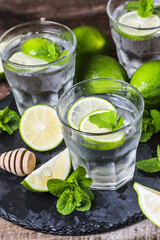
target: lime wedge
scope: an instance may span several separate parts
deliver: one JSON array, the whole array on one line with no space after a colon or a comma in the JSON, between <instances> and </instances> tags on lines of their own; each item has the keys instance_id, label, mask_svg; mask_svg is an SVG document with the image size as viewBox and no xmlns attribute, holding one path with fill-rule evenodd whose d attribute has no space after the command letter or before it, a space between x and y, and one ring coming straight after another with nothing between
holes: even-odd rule
<instances>
[{"instance_id":1,"label":"lime wedge","mask_svg":"<svg viewBox=\"0 0 160 240\"><path fill-rule=\"evenodd\" d=\"M4 70L3 68L1 58L0 60L0 81L5 79Z\"/></svg>"},{"instance_id":2,"label":"lime wedge","mask_svg":"<svg viewBox=\"0 0 160 240\"><path fill-rule=\"evenodd\" d=\"M59 120L58 119L55 109L47 105L34 105L26 110L23 114L20 121L19 128L20 134L24 142L33 149L39 151L46 151L52 149L56 147L62 142L63 138Z\"/></svg>"},{"instance_id":3,"label":"lime wedge","mask_svg":"<svg viewBox=\"0 0 160 240\"><path fill-rule=\"evenodd\" d=\"M13 54L9 59L9 61L19 64L24 65L39 65L46 64L49 62L47 62L42 59L40 59L30 56L27 55L22 52L17 52Z\"/></svg>"},{"instance_id":4,"label":"lime wedge","mask_svg":"<svg viewBox=\"0 0 160 240\"><path fill-rule=\"evenodd\" d=\"M100 109L106 109L116 111L116 108L108 101L102 98L96 97L85 97L76 101L70 108L67 115L67 120L69 125L73 128L78 130L79 125L81 121L85 116L94 111Z\"/></svg>"},{"instance_id":5,"label":"lime wedge","mask_svg":"<svg viewBox=\"0 0 160 240\"><path fill-rule=\"evenodd\" d=\"M138 202L141 210L146 217L152 222L159 227L160 227L160 192L142 185L136 182L133 185L134 188L137 193L138 197Z\"/></svg>"},{"instance_id":6,"label":"lime wedge","mask_svg":"<svg viewBox=\"0 0 160 240\"><path fill-rule=\"evenodd\" d=\"M92 136L89 136L85 137L85 141L89 143L92 143L94 148L96 149L107 150L112 149L121 145L123 143L122 139L123 140L125 136L125 133L122 131L115 132L113 131L112 133L112 129L106 128L100 128L96 125L92 123L89 121L89 117L94 114L99 114L104 112L108 112L111 110L107 110L101 109L103 110L98 110L94 111L83 118L79 126L79 130L84 132L93 133ZM97 136L96 133L101 133L104 135ZM110 134L107 134L107 132L110 132ZM117 114L116 111L115 114ZM95 132L95 136L94 134Z\"/></svg>"},{"instance_id":7,"label":"lime wedge","mask_svg":"<svg viewBox=\"0 0 160 240\"><path fill-rule=\"evenodd\" d=\"M131 38L134 36L138 37L142 37L150 35L155 33L157 30L153 28L160 27L160 20L159 16L153 14L146 18L142 18L138 15L137 11L130 11L132 12L128 12L120 16L120 17L118 20L118 22L126 26L127 27L121 26L119 26L120 31L129 36L130 34Z\"/></svg>"},{"instance_id":8,"label":"lime wedge","mask_svg":"<svg viewBox=\"0 0 160 240\"><path fill-rule=\"evenodd\" d=\"M35 170L22 181L21 184L26 188L32 191L37 192L46 192L48 191L47 184L48 179L52 179L55 178L65 180L67 177L70 171L71 167L71 162L69 154L67 147L66 149L55 156L40 167Z\"/></svg>"}]
</instances>

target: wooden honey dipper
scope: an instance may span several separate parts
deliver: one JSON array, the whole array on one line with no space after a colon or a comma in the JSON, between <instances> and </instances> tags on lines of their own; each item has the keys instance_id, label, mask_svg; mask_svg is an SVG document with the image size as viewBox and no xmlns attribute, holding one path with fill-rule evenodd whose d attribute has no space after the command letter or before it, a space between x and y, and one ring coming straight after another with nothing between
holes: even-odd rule
<instances>
[{"instance_id":1,"label":"wooden honey dipper","mask_svg":"<svg viewBox=\"0 0 160 240\"><path fill-rule=\"evenodd\" d=\"M19 148L8 152L2 153L0 156L0 168L1 168L16 175L21 177L29 174L35 169L36 163L36 158L34 153L24 148Z\"/></svg>"}]
</instances>

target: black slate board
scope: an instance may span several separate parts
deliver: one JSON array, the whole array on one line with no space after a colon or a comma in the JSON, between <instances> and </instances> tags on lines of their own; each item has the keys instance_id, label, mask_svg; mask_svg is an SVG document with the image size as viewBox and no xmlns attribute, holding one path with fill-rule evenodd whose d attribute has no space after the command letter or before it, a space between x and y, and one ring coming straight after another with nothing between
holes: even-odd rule
<instances>
[{"instance_id":1,"label":"black slate board","mask_svg":"<svg viewBox=\"0 0 160 240\"><path fill-rule=\"evenodd\" d=\"M9 221L17 225L40 232L63 235L80 235L102 233L120 228L132 224L145 218L141 212L137 202L137 196L133 188L133 183L136 181L147 186L160 190L160 174L148 174L136 169L134 179L128 183L128 184L116 191L94 191L95 197L91 210L86 212L81 212L75 211L71 214L67 216L60 215L56 210L56 203L57 199L48 193L34 193L27 190L19 184L24 179L15 176L3 170L0 170L0 216ZM6 132L0 135L0 153L21 147L25 147L29 149L21 139L17 130L13 135L9 136ZM147 159L156 155L157 144L160 144L160 135L156 134L147 144L140 144L138 149L137 160ZM48 160L63 149L66 147L63 142L59 147L52 151L46 152L45 153L35 152L38 164L44 161ZM0 110L8 106L13 110L17 111L14 100L13 95L11 94L0 102Z\"/></svg>"}]
</instances>

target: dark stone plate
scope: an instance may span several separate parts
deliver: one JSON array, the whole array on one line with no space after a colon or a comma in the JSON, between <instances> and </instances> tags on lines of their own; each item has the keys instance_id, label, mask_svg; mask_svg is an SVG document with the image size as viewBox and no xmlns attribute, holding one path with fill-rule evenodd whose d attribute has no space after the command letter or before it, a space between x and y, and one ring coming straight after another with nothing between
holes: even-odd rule
<instances>
[{"instance_id":1,"label":"dark stone plate","mask_svg":"<svg viewBox=\"0 0 160 240\"><path fill-rule=\"evenodd\" d=\"M160 190L160 179L159 174L148 174L136 169L134 179L128 183L128 184L116 191L94 191L95 197L91 210L86 212L81 212L75 211L71 214L67 216L60 215L56 209L56 204L57 198L48 193L34 193L27 190L19 183L24 179L15 176L3 170L0 170L0 216L9 221L22 227L46 233L65 235L80 235L102 233L129 225L144 219L144 217L137 203L137 195L133 188L133 183L136 181L147 186ZM15 133L11 136L6 133L0 134L0 154L7 151L21 147L25 147L29 149L23 142L20 137L19 132L15 130ZM147 144L140 144L138 149L137 158L138 160L147 159L155 156L156 152L157 144L160 144L160 135L156 134ZM43 153L39 152L35 152L38 164L49 159L66 147L63 143L53 151ZM8 106L13 110L16 110L14 99L12 94L11 94L0 102L0 110Z\"/></svg>"}]
</instances>

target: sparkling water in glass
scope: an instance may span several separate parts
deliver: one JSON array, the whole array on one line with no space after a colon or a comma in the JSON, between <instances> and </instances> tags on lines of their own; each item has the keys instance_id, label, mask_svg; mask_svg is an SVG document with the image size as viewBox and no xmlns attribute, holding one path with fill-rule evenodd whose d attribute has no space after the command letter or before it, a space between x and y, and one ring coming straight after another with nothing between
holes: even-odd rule
<instances>
[{"instance_id":1,"label":"sparkling water in glass","mask_svg":"<svg viewBox=\"0 0 160 240\"><path fill-rule=\"evenodd\" d=\"M63 92L67 89L72 86L75 69L75 56L76 40L75 36L71 30L67 27L61 24L53 22L45 21L36 21L34 22L26 23L18 25L9 30L3 34L0 40L1 52L2 61L5 74L9 84L13 92L17 107L21 115L27 108L35 104L46 104L51 106L56 107L58 99ZM61 59L54 62L38 65L29 65L17 64L9 60L12 55L20 51L21 51L21 45L27 40L34 37L43 37L49 39L54 43L58 43L61 51L66 50L68 51L67 55Z\"/></svg>"},{"instance_id":2,"label":"sparkling water in glass","mask_svg":"<svg viewBox=\"0 0 160 240\"><path fill-rule=\"evenodd\" d=\"M160 26L155 28L143 29L143 35L142 33L142 29L130 27L124 25L119 23L118 20L121 16L127 12L127 11L124 7L128 1L122 0L109 0L107 7L107 13L109 17L112 37L116 46L117 54L119 61L124 67L128 74L129 78L131 78L134 72L144 63L152 60L159 59L160 53ZM125 33L133 31L137 33L131 37ZM157 0L153 2L155 6L160 5Z\"/></svg>"},{"instance_id":3,"label":"sparkling water in glass","mask_svg":"<svg viewBox=\"0 0 160 240\"><path fill-rule=\"evenodd\" d=\"M142 118L144 103L142 96L136 89L129 84L120 80L108 79L91 79L76 84L64 93L59 99L57 107L57 113L62 125L62 129L65 142L69 150L74 170L79 164L86 169L87 175L93 179L92 188L95 189L102 189L115 190L122 186L132 179L134 174L136 157L137 148L141 134ZM91 96L96 96L107 100L113 104L116 108L118 116L123 116L124 120L123 127L113 132L97 134L84 132L74 129L68 124L67 115L68 111L75 101L82 98L88 97ZM116 142L106 144L98 141L101 137L108 136L111 140L116 136L113 134L118 134L124 133L124 138ZM93 138L97 138L97 142L93 142L86 140L89 138ZM81 121L81 119L76 121ZM83 112L82 117L83 119Z\"/></svg>"}]
</instances>

